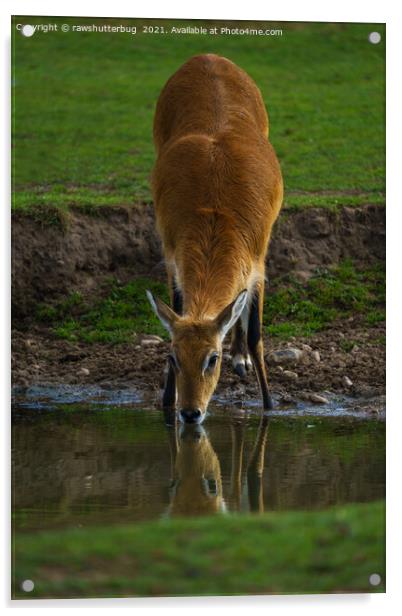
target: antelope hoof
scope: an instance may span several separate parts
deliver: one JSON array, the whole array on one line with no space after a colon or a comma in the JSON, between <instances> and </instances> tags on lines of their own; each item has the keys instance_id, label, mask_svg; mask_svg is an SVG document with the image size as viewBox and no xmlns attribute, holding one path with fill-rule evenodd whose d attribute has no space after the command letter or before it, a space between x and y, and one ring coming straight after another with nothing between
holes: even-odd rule
<instances>
[{"instance_id":1,"label":"antelope hoof","mask_svg":"<svg viewBox=\"0 0 402 616\"><path fill-rule=\"evenodd\" d=\"M264 402L264 410L271 410L274 408L274 404L272 399L270 395L269 394L265 397Z\"/></svg>"},{"instance_id":2,"label":"antelope hoof","mask_svg":"<svg viewBox=\"0 0 402 616\"><path fill-rule=\"evenodd\" d=\"M238 364L234 365L234 372L242 379L246 378L247 374L246 368L244 363L236 363Z\"/></svg>"}]
</instances>

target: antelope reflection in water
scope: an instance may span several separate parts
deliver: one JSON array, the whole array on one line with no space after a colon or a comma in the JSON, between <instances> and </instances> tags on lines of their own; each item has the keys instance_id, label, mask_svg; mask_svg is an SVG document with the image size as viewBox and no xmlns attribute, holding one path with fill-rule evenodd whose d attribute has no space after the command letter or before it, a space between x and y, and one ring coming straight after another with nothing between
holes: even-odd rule
<instances>
[{"instance_id":1,"label":"antelope reflection in water","mask_svg":"<svg viewBox=\"0 0 402 616\"><path fill-rule=\"evenodd\" d=\"M244 482L243 464L246 420L234 420L231 426L232 444L231 477L228 497L223 496L221 471L219 459L210 441L206 430L199 425L191 426L174 424L167 428L171 458L171 475L170 504L167 514L171 516L199 516L243 510L262 513L264 509L263 492L263 475L265 451L268 432L268 417L262 416L255 441L246 469L246 480L248 499L248 505L241 502Z\"/></svg>"}]
</instances>

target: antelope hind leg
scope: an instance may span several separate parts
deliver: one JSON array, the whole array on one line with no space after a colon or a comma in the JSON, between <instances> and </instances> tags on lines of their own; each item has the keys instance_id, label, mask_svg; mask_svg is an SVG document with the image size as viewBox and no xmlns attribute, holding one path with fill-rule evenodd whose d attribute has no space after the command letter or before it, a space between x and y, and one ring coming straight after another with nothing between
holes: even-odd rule
<instances>
[{"instance_id":1,"label":"antelope hind leg","mask_svg":"<svg viewBox=\"0 0 402 616\"><path fill-rule=\"evenodd\" d=\"M262 318L264 290L264 283L261 281L256 284L254 291L250 308L247 336L247 341L248 347L255 369L259 383L262 395L264 409L268 410L273 408L273 403L268 388L266 371L265 366L262 333Z\"/></svg>"}]
</instances>

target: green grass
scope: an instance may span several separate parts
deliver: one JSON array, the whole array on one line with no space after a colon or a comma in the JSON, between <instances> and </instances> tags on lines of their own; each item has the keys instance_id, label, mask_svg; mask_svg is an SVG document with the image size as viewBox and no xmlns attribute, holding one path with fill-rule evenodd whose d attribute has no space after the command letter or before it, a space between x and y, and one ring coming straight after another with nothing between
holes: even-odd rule
<instances>
[{"instance_id":1,"label":"green grass","mask_svg":"<svg viewBox=\"0 0 402 616\"><path fill-rule=\"evenodd\" d=\"M327 328L337 320L360 314L368 326L372 325L385 320L385 270L382 264L362 270L357 270L350 261L345 261L338 267L326 270L320 270L305 284L292 280L286 285L268 292L264 308L265 331L271 335L286 339L292 336L307 336Z\"/></svg>"},{"instance_id":2,"label":"green grass","mask_svg":"<svg viewBox=\"0 0 402 616\"><path fill-rule=\"evenodd\" d=\"M284 339L294 336L307 336L331 326L337 319L345 319L358 313L369 327L385 320L385 272L382 264L361 270L357 269L347 260L338 267L326 270L319 270L305 285L290 278L277 288L267 292L264 309L265 333ZM49 326L58 337L72 341L118 343L132 342L137 334L157 334L167 339L168 335L150 308L145 292L148 287L164 301L168 301L166 285L147 278L139 278L126 285L121 285L112 279L105 288L102 299L86 302L78 292L54 304L39 304L34 319Z\"/></svg>"},{"instance_id":3,"label":"green grass","mask_svg":"<svg viewBox=\"0 0 402 616\"><path fill-rule=\"evenodd\" d=\"M72 341L115 343L132 342L137 334L156 334L167 338L167 333L151 310L146 294L147 288L164 300L168 301L166 286L148 278L139 278L123 286L112 280L107 287L105 297L88 304L79 293L75 293L53 305L41 304L37 306L36 319L51 326L58 337Z\"/></svg>"},{"instance_id":4,"label":"green grass","mask_svg":"<svg viewBox=\"0 0 402 616\"><path fill-rule=\"evenodd\" d=\"M348 592L385 592L385 568L384 507L382 502L362 505L350 505L319 512L278 512L255 516L217 516L212 518L167 520L126 526L113 526L18 534L14 540L13 596L17 598L153 596L164 595L201 595ZM36 588L28 595L19 588L24 579L33 579ZM369 575L378 573L382 580L378 587L369 586Z\"/></svg>"},{"instance_id":5,"label":"green grass","mask_svg":"<svg viewBox=\"0 0 402 616\"><path fill-rule=\"evenodd\" d=\"M47 223L55 220L47 214L49 208L67 209L71 206L91 208L150 201L149 176L153 164L152 121L157 97L168 77L189 57L200 52L215 52L228 57L245 69L254 78L261 90L270 114L271 139L281 161L286 187L285 203L287 207L355 205L384 202L385 181L384 177L385 27L379 24L282 24L283 37L263 37L146 35L141 32L142 21L116 20L120 23L137 23L138 35L61 32L36 33L32 38L23 37L13 28L13 208L22 212L44 211ZM57 23L104 23L112 20L53 18L48 20ZM374 28L384 37L379 45L371 45L366 38ZM41 23L43 17L15 18L17 23ZM159 22L167 28L174 22Z\"/></svg>"}]
</instances>

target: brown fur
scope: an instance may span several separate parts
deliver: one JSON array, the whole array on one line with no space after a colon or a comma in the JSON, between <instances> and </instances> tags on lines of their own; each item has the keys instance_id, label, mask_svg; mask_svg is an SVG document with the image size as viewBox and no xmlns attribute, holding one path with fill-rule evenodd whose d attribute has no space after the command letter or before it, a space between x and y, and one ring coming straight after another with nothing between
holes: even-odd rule
<instances>
[{"instance_id":1,"label":"brown fur","mask_svg":"<svg viewBox=\"0 0 402 616\"><path fill-rule=\"evenodd\" d=\"M192 431L178 439L178 443L174 466L174 483L176 487L173 496L170 508L171 516L204 515L210 515L223 510L224 505L222 491L221 471L219 461L206 433L196 434ZM216 487L216 492L210 493L207 488L207 480L214 480Z\"/></svg>"},{"instance_id":2,"label":"brown fur","mask_svg":"<svg viewBox=\"0 0 402 616\"><path fill-rule=\"evenodd\" d=\"M200 349L212 344L209 331L208 342L194 328L201 327L205 320L215 318L244 289L251 291L257 281L263 287L265 257L272 227L281 207L283 190L280 168L274 151L268 140L268 119L259 89L246 73L229 60L212 54L192 57L168 80L158 100L154 123L154 138L157 156L152 179L157 224L162 240L170 285L176 284L182 290L184 319L177 333L173 331L173 345L180 349L186 369L194 371L190 379L182 375L183 387L188 381L197 382L195 372L199 366L195 361L201 353ZM201 396L212 395L217 379ZM185 343L179 342L180 334Z\"/></svg>"},{"instance_id":3,"label":"brown fur","mask_svg":"<svg viewBox=\"0 0 402 616\"><path fill-rule=\"evenodd\" d=\"M220 461L205 431L199 429L186 428L179 431L176 423L168 432L171 460L171 474L172 480L170 506L168 512L171 516L208 515L226 511L226 505L223 492ZM230 485L225 486L228 493L227 502L231 511L239 511L243 508L242 499L244 497L245 479L250 511L264 512L263 484L264 460L268 434L268 417L262 416L253 449L247 456L248 460L244 465L244 449L247 424L243 419L238 419L231 425L232 439L232 452ZM212 491L209 486L212 482Z\"/></svg>"}]
</instances>

